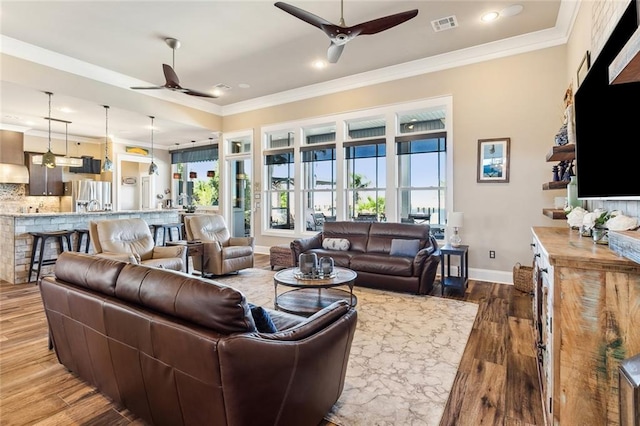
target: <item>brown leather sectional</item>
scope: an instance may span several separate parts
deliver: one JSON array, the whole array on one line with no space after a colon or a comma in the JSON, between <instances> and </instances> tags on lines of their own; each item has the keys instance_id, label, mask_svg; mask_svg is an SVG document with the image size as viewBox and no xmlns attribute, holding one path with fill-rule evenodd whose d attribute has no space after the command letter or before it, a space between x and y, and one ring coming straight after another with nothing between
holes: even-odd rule
<instances>
[{"instance_id":1,"label":"brown leather sectional","mask_svg":"<svg viewBox=\"0 0 640 426\"><path fill-rule=\"evenodd\" d=\"M119 405L127 408L149 424L168 425L317 425L338 399L343 389L348 359L357 321L357 312L345 302L337 302L308 318L300 317L267 309L278 331L274 333L259 333L245 296L236 289L179 272L126 263L75 252L64 252L58 257L54 275L42 277L40 286L52 342L58 358L68 369Z\"/></svg>"},{"instance_id":2,"label":"brown leather sectional","mask_svg":"<svg viewBox=\"0 0 640 426\"><path fill-rule=\"evenodd\" d=\"M335 265L352 269L357 272L356 285L387 290L419 294L428 294L432 290L440 259L440 254L437 242L430 234L429 224L417 224L382 222L361 222L339 221L324 223L323 231L311 237L298 239L291 242L292 254L297 261L300 254L311 252L316 253L318 257L329 256L333 258ZM416 256L391 256L391 247L394 240L420 240ZM330 238L350 241L348 250L323 249L323 241Z\"/></svg>"}]
</instances>

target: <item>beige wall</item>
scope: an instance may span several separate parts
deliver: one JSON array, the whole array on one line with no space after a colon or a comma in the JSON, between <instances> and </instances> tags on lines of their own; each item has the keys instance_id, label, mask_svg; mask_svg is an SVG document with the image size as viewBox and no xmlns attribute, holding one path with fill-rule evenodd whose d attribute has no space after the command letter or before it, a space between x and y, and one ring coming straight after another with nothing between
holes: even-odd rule
<instances>
[{"instance_id":1,"label":"beige wall","mask_svg":"<svg viewBox=\"0 0 640 426\"><path fill-rule=\"evenodd\" d=\"M566 47L562 46L386 83L236 115L224 117L224 132L231 132L254 128L256 141L260 141L259 128L265 125L423 99L445 95L453 95L453 125L454 173L454 208L465 213L465 223L461 233L464 243L470 245L470 266L478 278L491 271L504 271L503 278L508 282L514 262L530 263L531 259L530 242L530 227L534 225L564 226L564 222L552 221L541 214L542 207L552 207L556 191L542 191L542 183L551 180L551 164L545 163L545 155L553 145L553 138L562 123L564 93L568 85L565 77L566 63ZM511 138L511 159L510 182L506 184L476 183L477 139L507 137ZM281 239L257 235L257 245L268 246L286 241ZM489 259L488 250L496 250L496 259ZM256 149L254 164L262 164ZM261 225L256 222L256 231Z\"/></svg>"}]
</instances>

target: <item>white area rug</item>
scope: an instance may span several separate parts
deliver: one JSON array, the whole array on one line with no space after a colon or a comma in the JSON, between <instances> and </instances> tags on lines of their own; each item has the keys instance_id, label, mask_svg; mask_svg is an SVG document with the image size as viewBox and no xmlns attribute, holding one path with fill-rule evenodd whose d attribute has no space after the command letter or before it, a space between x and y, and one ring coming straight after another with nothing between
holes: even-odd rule
<instances>
[{"instance_id":1,"label":"white area rug","mask_svg":"<svg viewBox=\"0 0 640 426\"><path fill-rule=\"evenodd\" d=\"M427 296L419 296L355 287L354 292L358 298L358 322L350 355L344 390L340 398L325 418L332 423L345 426L439 425L455 376L478 310L477 304ZM267 270L247 269L234 276L220 278L215 280L242 290L249 302L272 308L274 299L273 272Z\"/></svg>"}]
</instances>

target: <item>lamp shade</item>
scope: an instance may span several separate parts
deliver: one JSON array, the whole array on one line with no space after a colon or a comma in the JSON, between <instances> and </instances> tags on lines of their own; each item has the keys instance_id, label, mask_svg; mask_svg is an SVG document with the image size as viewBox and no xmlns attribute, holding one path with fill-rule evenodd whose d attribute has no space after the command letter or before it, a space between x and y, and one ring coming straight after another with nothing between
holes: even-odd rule
<instances>
[{"instance_id":1,"label":"lamp shade","mask_svg":"<svg viewBox=\"0 0 640 426\"><path fill-rule=\"evenodd\" d=\"M454 227L459 228L463 227L464 215L462 212L450 212L448 216L447 225L451 227Z\"/></svg>"}]
</instances>

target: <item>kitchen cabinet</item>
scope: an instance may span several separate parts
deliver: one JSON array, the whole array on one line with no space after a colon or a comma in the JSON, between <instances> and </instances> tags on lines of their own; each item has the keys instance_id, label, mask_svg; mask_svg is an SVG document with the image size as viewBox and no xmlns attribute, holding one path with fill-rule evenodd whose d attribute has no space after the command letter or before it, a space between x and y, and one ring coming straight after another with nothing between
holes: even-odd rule
<instances>
[{"instance_id":1,"label":"kitchen cabinet","mask_svg":"<svg viewBox=\"0 0 640 426\"><path fill-rule=\"evenodd\" d=\"M60 167L48 168L41 165L33 164L32 161L34 155L41 155L43 154L30 152L25 154L25 162L29 171L29 176L28 195L35 196L60 196L64 195L64 190L62 168Z\"/></svg>"},{"instance_id":2,"label":"kitchen cabinet","mask_svg":"<svg viewBox=\"0 0 640 426\"><path fill-rule=\"evenodd\" d=\"M538 356L538 367L544 408L548 425L619 425L619 365L623 360L640 353L640 264L621 257L606 246L594 244L591 238L581 237L579 232L567 228L551 227L534 227L532 245L535 257L533 312L534 316L535 346Z\"/></svg>"}]
</instances>

